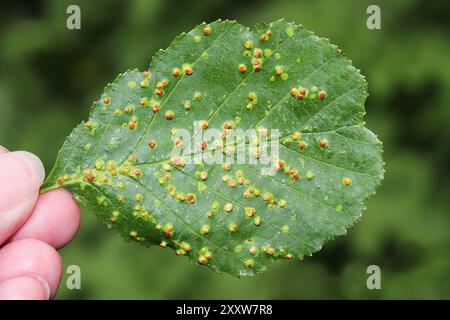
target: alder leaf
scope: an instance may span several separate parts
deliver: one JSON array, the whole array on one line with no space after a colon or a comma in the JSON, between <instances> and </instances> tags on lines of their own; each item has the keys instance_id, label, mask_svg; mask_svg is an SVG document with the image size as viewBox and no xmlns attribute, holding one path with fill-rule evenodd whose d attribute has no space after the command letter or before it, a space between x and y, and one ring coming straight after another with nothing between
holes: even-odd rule
<instances>
[{"instance_id":1,"label":"alder leaf","mask_svg":"<svg viewBox=\"0 0 450 320\"><path fill-rule=\"evenodd\" d=\"M251 30L233 21L217 21L210 24L201 24L188 33L179 35L167 50L158 51L147 71L132 70L118 76L114 83L108 84L99 100L95 102L88 120L75 128L60 151L55 166L42 187L42 192L62 187L70 191L78 202L92 211L106 224L117 231L127 240L173 248L178 255L186 255L195 263L237 276L251 275L265 271L270 263L277 260L300 259L321 249L323 244L334 237L345 233L361 216L366 198L374 193L383 176L382 145L375 135L363 126L364 104L367 94L366 80L337 47L300 26L282 20L269 24L260 24ZM225 156L224 162L191 161L192 156ZM261 162L263 139L270 144L269 152L270 164ZM239 129L248 130L254 128L259 136L244 136L228 134ZM202 133L215 128L222 136L208 140ZM237 156L242 149L247 151L245 163L238 163ZM181 132L191 132L191 137L176 138ZM195 131L195 120L202 126ZM174 150L182 150L175 156Z\"/></svg>"}]
</instances>

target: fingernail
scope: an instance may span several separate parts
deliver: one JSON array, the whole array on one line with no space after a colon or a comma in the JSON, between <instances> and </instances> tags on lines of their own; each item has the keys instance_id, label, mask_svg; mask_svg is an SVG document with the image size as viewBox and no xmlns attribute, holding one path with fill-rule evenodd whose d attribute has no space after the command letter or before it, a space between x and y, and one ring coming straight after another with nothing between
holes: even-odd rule
<instances>
[{"instance_id":1,"label":"fingernail","mask_svg":"<svg viewBox=\"0 0 450 320\"><path fill-rule=\"evenodd\" d=\"M8 150L2 146L0 144L0 153L4 153L8 152Z\"/></svg>"},{"instance_id":2,"label":"fingernail","mask_svg":"<svg viewBox=\"0 0 450 320\"><path fill-rule=\"evenodd\" d=\"M46 294L46 299L47 301L50 297L51 292L50 287L48 283L45 279L38 275L29 275L28 277L32 278L40 282Z\"/></svg>"},{"instance_id":3,"label":"fingernail","mask_svg":"<svg viewBox=\"0 0 450 320\"><path fill-rule=\"evenodd\" d=\"M45 175L45 170L41 161L37 156L29 152L25 151L15 151L11 153L15 155L20 157L26 161L33 174L35 178L40 184L44 181Z\"/></svg>"}]
</instances>

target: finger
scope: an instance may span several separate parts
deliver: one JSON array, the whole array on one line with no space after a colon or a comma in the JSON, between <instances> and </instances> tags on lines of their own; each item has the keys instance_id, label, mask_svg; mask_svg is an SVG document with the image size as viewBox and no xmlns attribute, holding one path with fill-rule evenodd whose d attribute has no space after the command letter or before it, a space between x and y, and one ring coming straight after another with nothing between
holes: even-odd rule
<instances>
[{"instance_id":1,"label":"finger","mask_svg":"<svg viewBox=\"0 0 450 320\"><path fill-rule=\"evenodd\" d=\"M9 152L8 151L8 150L2 146L0 144L0 154L3 153Z\"/></svg>"},{"instance_id":2,"label":"finger","mask_svg":"<svg viewBox=\"0 0 450 320\"><path fill-rule=\"evenodd\" d=\"M14 278L28 276L40 277L47 283L50 289L50 297L54 297L57 291L61 277L61 258L55 249L49 245L41 241L33 239L24 239L9 243L0 250L0 283ZM14 289L10 294L15 294Z\"/></svg>"},{"instance_id":3,"label":"finger","mask_svg":"<svg viewBox=\"0 0 450 320\"><path fill-rule=\"evenodd\" d=\"M80 216L79 207L73 199L71 194L68 191L61 189L51 191L40 196L31 215L25 223L12 237L9 241L14 241L29 238L40 240L45 242L58 249L62 247L72 240L79 228L80 222Z\"/></svg>"},{"instance_id":4,"label":"finger","mask_svg":"<svg viewBox=\"0 0 450 320\"><path fill-rule=\"evenodd\" d=\"M45 300L49 299L50 295L50 289L46 281L38 277L24 276L26 277L18 277L10 279L0 283L0 300Z\"/></svg>"},{"instance_id":5,"label":"finger","mask_svg":"<svg viewBox=\"0 0 450 320\"><path fill-rule=\"evenodd\" d=\"M15 151L17 152L0 153L0 244L16 232L29 216L37 200L39 188L44 178L45 174L44 168L40 160L34 155L28 152L22 151Z\"/></svg>"}]
</instances>

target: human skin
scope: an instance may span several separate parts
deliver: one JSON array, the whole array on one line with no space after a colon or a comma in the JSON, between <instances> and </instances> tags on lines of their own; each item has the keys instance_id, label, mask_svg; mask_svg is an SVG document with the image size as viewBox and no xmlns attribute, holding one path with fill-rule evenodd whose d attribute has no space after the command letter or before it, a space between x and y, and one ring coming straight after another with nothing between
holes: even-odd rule
<instances>
[{"instance_id":1,"label":"human skin","mask_svg":"<svg viewBox=\"0 0 450 320\"><path fill-rule=\"evenodd\" d=\"M10 152L0 145L0 299L32 299L43 300L53 298L57 292L61 278L62 270L61 258L57 251L71 241L78 231L80 220L79 207L72 198L70 193L64 190L55 190L39 196L39 189L45 177L44 167L38 157L28 152L22 151Z\"/></svg>"}]
</instances>

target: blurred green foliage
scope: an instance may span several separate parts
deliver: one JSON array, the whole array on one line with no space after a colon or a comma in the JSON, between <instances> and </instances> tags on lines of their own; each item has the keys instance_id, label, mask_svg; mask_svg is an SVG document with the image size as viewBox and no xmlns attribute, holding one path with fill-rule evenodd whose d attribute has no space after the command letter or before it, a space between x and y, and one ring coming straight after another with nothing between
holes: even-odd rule
<instances>
[{"instance_id":1,"label":"blurred green foliage","mask_svg":"<svg viewBox=\"0 0 450 320\"><path fill-rule=\"evenodd\" d=\"M282 1L210 1L184 2L160 0L112 1L95 1L3 1L0 7L0 144L12 150L23 149L36 153L50 171L60 147L74 126L87 117L92 101L99 97L105 85L123 71L137 67L143 70L158 49L167 47L175 36L203 21L230 18L249 26L261 21L268 22L281 18L303 24L318 35L329 38L343 50L368 79L370 95L367 102L367 126L379 135L384 144L385 180L377 195L369 201L361 222L345 236L329 243L317 254L300 262L277 264L266 273L251 279L238 279L196 267L185 258L176 257L173 252L155 247L150 249L123 242L115 232L110 232L88 212L83 211L81 231L73 243L61 250L64 266L78 264L82 271L82 290L68 290L65 285L65 275L57 298L160 298L232 298L265 299L342 298L450 298L450 166L450 124L450 51L448 14L449 8L447 1L408 0ZM66 27L66 8L70 3L81 6L82 30L70 32ZM382 271L382 289L370 291L366 286L366 267L372 264L378 264ZM366 29L366 9L371 3L381 6L382 30Z\"/></svg>"}]
</instances>

